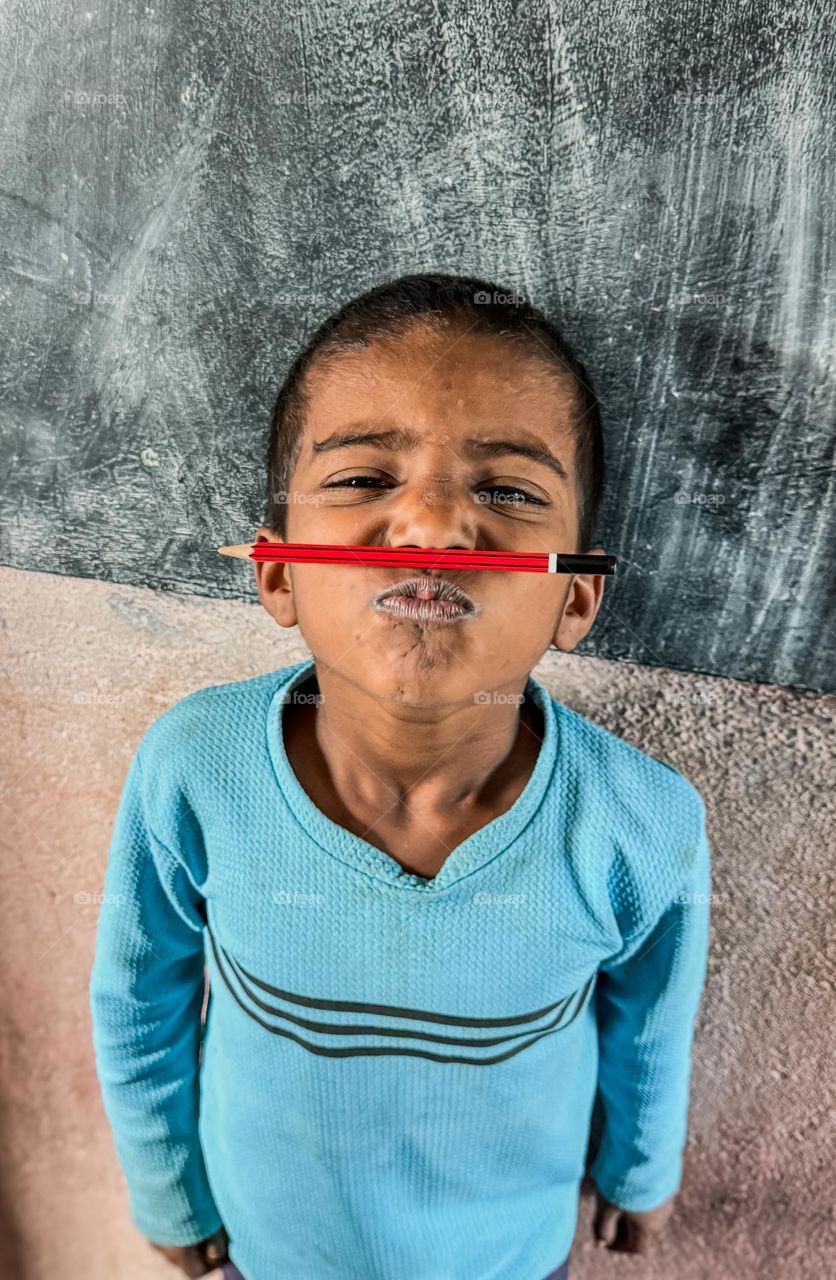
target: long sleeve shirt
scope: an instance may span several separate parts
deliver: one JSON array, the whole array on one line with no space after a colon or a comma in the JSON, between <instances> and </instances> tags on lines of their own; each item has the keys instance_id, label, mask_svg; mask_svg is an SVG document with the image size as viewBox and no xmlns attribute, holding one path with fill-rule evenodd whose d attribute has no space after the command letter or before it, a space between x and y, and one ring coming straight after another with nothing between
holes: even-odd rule
<instances>
[{"instance_id":1,"label":"long sleeve shirt","mask_svg":"<svg viewBox=\"0 0 836 1280\"><path fill-rule=\"evenodd\" d=\"M604 1131L590 1171L602 1194L625 1209L652 1209L679 1189L686 1136L692 1037L707 964L710 861L702 796L683 775L563 705L530 675L525 689L543 711L544 734L533 773L511 807L456 846L433 879L413 875L380 849L331 820L314 804L289 765L281 726L284 702L316 688L313 658L258 677L195 691L168 709L145 731L129 767L113 831L98 922L90 995L97 1070L134 1223L153 1243L186 1245L226 1227L232 1258L248 1280L538 1280L562 1262L572 1245L596 1088L600 1089Z\"/></svg>"}]
</instances>

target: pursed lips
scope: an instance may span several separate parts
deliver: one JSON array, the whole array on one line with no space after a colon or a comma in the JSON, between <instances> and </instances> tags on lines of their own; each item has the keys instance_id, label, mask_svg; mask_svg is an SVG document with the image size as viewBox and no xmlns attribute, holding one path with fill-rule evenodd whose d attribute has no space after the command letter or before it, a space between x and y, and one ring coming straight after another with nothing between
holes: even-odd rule
<instances>
[{"instance_id":1,"label":"pursed lips","mask_svg":"<svg viewBox=\"0 0 836 1280\"><path fill-rule=\"evenodd\" d=\"M371 608L397 616L412 617L421 620L456 621L465 618L479 616L482 607L459 585L443 577L424 575L402 580L376 593L368 603Z\"/></svg>"}]
</instances>

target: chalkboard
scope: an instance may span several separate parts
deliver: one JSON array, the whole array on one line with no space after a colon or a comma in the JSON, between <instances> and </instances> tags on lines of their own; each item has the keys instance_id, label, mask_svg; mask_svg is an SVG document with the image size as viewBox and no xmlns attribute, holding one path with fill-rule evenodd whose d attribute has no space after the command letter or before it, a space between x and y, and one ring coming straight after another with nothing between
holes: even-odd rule
<instances>
[{"instance_id":1,"label":"chalkboard","mask_svg":"<svg viewBox=\"0 0 836 1280\"><path fill-rule=\"evenodd\" d=\"M622 564L581 653L817 690L834 688L834 260L836 104L833 13L817 2L706 5L488 2L291 3L104 0L94 8L8 0L0 12L0 418L3 458L1 561L9 566L214 596L256 598L251 566L216 556L217 544L246 541L263 518L263 458L272 399L292 357L316 323L347 298L384 279L417 269L485 275L533 300L560 322L586 364L602 400L609 476L599 540Z\"/></svg>"}]
</instances>

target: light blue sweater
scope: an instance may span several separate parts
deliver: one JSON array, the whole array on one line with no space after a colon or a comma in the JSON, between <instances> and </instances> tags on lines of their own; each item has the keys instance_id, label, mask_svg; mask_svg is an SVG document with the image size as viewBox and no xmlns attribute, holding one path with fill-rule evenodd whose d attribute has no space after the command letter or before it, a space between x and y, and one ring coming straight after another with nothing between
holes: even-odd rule
<instances>
[{"instance_id":1,"label":"light blue sweater","mask_svg":"<svg viewBox=\"0 0 836 1280\"><path fill-rule=\"evenodd\" d=\"M231 1256L248 1280L541 1280L567 1256L573 1239L596 1083L606 1121L591 1173L605 1197L627 1209L653 1208L678 1190L686 1135L692 1032L705 976L709 921L710 858L702 796L681 774L562 705L532 676L525 687L545 716L545 735L534 771L514 805L456 847L432 880L405 872L393 858L323 815L289 768L281 728L282 699L316 671L312 658L259 677L195 691L149 726L129 767L112 836L90 990L97 1069L136 1227L157 1244L192 1243L226 1226ZM205 964L211 993L201 1043Z\"/></svg>"}]
</instances>

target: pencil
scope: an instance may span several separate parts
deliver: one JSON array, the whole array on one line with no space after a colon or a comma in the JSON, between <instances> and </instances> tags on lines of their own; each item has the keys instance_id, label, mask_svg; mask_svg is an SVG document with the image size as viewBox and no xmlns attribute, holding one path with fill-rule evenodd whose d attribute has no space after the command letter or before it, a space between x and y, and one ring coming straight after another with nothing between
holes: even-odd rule
<instances>
[{"instance_id":1,"label":"pencil","mask_svg":"<svg viewBox=\"0 0 836 1280\"><path fill-rule=\"evenodd\" d=\"M490 570L545 573L592 574L614 574L617 563L616 556L549 552L489 551L334 544L283 543L264 541L259 543L222 546L217 549L219 553L230 557L251 559L256 562L355 564L413 569Z\"/></svg>"}]
</instances>

